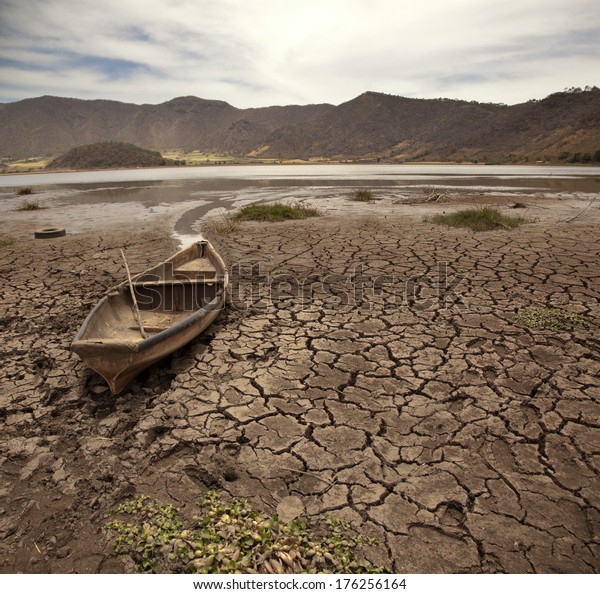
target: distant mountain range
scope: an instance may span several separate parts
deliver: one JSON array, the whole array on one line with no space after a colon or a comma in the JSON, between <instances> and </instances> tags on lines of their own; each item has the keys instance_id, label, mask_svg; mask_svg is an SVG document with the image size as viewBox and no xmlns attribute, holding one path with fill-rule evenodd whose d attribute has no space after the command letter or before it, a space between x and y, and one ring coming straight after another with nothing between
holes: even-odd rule
<instances>
[{"instance_id":1,"label":"distant mountain range","mask_svg":"<svg viewBox=\"0 0 600 594\"><path fill-rule=\"evenodd\" d=\"M183 96L157 105L140 105L104 100L85 100L45 96L0 105L0 159L10 159L57 155L76 146L102 141L121 141L160 151L179 149L186 151L199 150L221 154L280 159L321 157L335 159L369 159L389 161L474 160L492 162L551 160L577 154L595 154L600 148L600 89L595 87L555 93L545 98L511 106L444 99L425 100L368 92L337 106L327 104L278 106L240 110L225 102Z\"/></svg>"}]
</instances>

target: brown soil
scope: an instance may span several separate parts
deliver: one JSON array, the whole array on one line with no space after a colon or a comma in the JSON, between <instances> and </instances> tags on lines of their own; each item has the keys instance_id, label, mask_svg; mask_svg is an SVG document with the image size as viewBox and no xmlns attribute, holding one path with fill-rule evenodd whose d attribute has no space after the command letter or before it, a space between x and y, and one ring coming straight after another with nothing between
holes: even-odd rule
<instances>
[{"instance_id":1,"label":"brown soil","mask_svg":"<svg viewBox=\"0 0 600 594\"><path fill-rule=\"evenodd\" d=\"M118 398L110 398L101 381L67 348L78 326L104 290L123 278L119 249L124 246L133 272L165 258L175 249L166 229L129 225L44 241L32 239L25 224L9 229L16 242L0 251L0 320L2 363L0 374L0 572L133 572L130 559L115 555L102 527L106 510L135 491L189 510L210 485L230 494L251 497L258 508L274 511L285 496L300 497L310 518L328 511L350 520L356 529L383 542L365 551L370 559L400 572L597 572L600 568L600 425L600 341L600 265L597 220L535 223L516 230L482 233L438 227L398 214L339 216L283 224L244 224L240 233L217 239L220 251L233 268L231 305L207 334L143 374ZM516 312L529 305L557 307L591 316L596 325L562 331L530 330L515 323Z\"/></svg>"}]
</instances>

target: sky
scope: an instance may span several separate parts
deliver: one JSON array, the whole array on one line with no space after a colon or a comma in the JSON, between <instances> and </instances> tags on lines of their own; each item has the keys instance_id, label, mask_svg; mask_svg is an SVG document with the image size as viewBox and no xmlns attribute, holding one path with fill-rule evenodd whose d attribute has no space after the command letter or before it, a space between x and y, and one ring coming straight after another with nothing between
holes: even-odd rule
<instances>
[{"instance_id":1,"label":"sky","mask_svg":"<svg viewBox=\"0 0 600 594\"><path fill-rule=\"evenodd\" d=\"M44 95L93 99L110 99L134 103L160 103L179 96L193 95L207 99L219 99L241 108L275 105L322 103L341 104L368 90L416 98L442 97L510 104L541 98L568 87L600 86L600 2L594 0L106 0L0 0L0 103Z\"/></svg>"}]
</instances>

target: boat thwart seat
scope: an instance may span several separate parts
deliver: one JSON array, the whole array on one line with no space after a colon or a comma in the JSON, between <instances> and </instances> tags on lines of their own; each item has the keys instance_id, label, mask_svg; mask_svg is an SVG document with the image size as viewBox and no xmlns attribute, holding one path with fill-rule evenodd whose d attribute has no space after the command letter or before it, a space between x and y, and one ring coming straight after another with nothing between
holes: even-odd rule
<instances>
[{"instance_id":1,"label":"boat thwart seat","mask_svg":"<svg viewBox=\"0 0 600 594\"><path fill-rule=\"evenodd\" d=\"M216 269L212 262L206 257L201 258L196 258L182 264L173 270L175 276L184 276L190 279L207 279L214 278L216 274Z\"/></svg>"}]
</instances>

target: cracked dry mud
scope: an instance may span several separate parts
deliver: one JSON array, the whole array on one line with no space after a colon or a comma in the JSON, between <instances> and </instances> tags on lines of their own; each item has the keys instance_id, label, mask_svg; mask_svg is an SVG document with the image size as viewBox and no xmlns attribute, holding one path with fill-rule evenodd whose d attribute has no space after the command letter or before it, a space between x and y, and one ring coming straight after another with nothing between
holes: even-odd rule
<instances>
[{"instance_id":1,"label":"cracked dry mud","mask_svg":"<svg viewBox=\"0 0 600 594\"><path fill-rule=\"evenodd\" d=\"M251 497L258 508L273 511L285 496L299 496L309 518L328 512L346 519L359 531L382 541L364 550L368 558L399 572L597 572L600 567L600 378L600 273L597 224L537 223L517 230L482 233L445 229L399 215L353 218L339 216L275 225L245 224L241 233L217 239L219 250L233 268L231 305L204 336L146 372L116 400L101 390L99 378L67 350L75 330L103 291L123 277L119 249L125 244L132 271L167 257L175 249L165 230L117 228L44 242L21 238L0 253L2 349L0 418L3 426L0 448L0 569L5 572L117 572L134 570L127 558L114 555L102 527L104 512L125 496L139 491L162 501L173 500L188 513L209 485L235 496ZM594 326L556 332L523 328L514 322L518 310L531 305L556 307L591 316Z\"/></svg>"}]
</instances>

